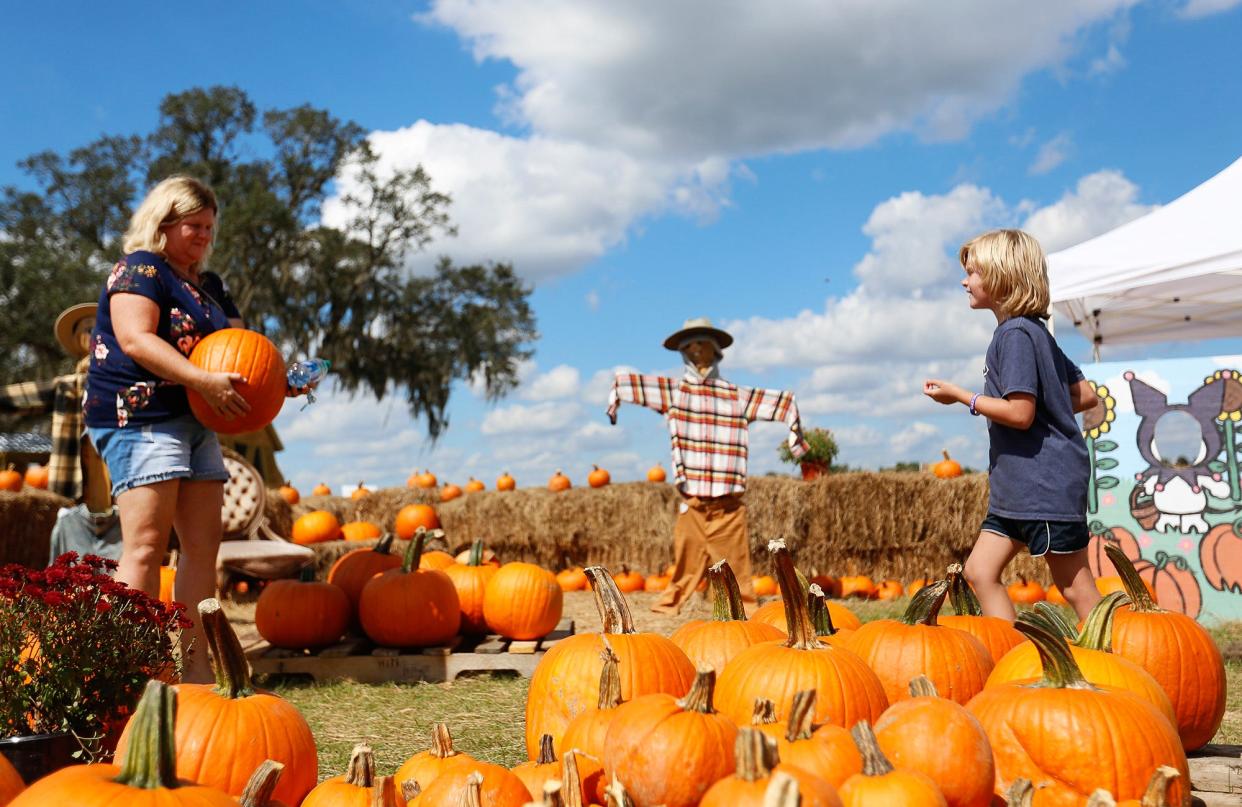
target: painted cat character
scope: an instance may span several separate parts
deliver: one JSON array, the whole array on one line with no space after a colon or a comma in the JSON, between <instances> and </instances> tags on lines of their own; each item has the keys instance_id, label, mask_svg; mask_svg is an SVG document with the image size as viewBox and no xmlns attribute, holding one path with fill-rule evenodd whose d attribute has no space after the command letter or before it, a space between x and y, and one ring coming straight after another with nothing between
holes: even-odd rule
<instances>
[{"instance_id":1,"label":"painted cat character","mask_svg":"<svg viewBox=\"0 0 1242 807\"><path fill-rule=\"evenodd\" d=\"M1139 452L1150 466L1136 477L1160 514L1154 529L1159 532L1173 528L1182 532L1207 532L1208 526L1202 515L1208 508L1208 493L1219 498L1229 498L1229 485L1208 466L1222 451L1222 439L1215 422L1221 412L1225 384L1205 385L1191 394L1185 405L1169 405L1165 394L1127 372L1124 376L1129 383L1135 411L1141 418L1137 439ZM1173 456L1162 456L1161 445L1165 451Z\"/></svg>"}]
</instances>

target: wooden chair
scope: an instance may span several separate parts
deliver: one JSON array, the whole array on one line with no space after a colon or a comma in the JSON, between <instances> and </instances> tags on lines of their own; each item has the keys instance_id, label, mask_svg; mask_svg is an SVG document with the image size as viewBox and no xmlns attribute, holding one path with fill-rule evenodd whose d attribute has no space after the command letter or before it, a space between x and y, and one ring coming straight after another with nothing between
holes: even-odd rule
<instances>
[{"instance_id":1,"label":"wooden chair","mask_svg":"<svg viewBox=\"0 0 1242 807\"><path fill-rule=\"evenodd\" d=\"M268 526L265 511L267 489L257 469L231 448L223 448L224 461L231 478L225 483L222 516L224 534L217 560L217 579L220 590L224 594L228 573L233 572L262 579L274 579L294 576L304 566L314 562L315 556L311 549L288 542Z\"/></svg>"}]
</instances>

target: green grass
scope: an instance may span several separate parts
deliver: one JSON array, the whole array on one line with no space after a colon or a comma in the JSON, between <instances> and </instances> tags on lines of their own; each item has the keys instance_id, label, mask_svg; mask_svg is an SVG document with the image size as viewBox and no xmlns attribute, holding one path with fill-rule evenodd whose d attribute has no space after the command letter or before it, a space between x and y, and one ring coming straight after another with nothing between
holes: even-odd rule
<instances>
[{"instance_id":1,"label":"green grass","mask_svg":"<svg viewBox=\"0 0 1242 807\"><path fill-rule=\"evenodd\" d=\"M290 680L270 682L278 693L296 705L307 718L319 746L320 779L343 772L354 744L365 741L375 749L379 773L391 774L402 761L428 746L432 724L445 721L453 731L456 748L475 756L508 767L525 760L524 708L529 680L513 675L487 674L462 678L452 684L402 684L368 685L346 682L317 685ZM1232 655L1242 644L1242 622L1224 624L1210 630L1219 645L1231 653L1226 659L1229 693L1225 717L1215 743L1242 744L1242 659ZM896 616L903 613L906 601L850 603L850 607L865 621Z\"/></svg>"}]
</instances>

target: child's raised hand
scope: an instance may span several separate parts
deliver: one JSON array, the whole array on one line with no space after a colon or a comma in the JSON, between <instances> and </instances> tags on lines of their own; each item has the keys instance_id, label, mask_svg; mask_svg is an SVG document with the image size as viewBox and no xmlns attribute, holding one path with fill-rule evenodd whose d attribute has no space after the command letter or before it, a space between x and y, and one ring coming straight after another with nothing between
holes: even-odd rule
<instances>
[{"instance_id":1,"label":"child's raised hand","mask_svg":"<svg viewBox=\"0 0 1242 807\"><path fill-rule=\"evenodd\" d=\"M942 404L951 404L961 402L963 390L959 386L949 382L937 379L926 379L923 385L923 391L926 396Z\"/></svg>"}]
</instances>

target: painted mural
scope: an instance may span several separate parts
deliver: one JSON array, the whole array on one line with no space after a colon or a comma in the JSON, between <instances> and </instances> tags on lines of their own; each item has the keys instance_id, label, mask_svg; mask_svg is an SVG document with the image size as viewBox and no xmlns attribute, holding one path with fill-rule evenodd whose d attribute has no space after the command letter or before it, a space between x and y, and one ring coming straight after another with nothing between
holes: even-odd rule
<instances>
[{"instance_id":1,"label":"painted mural","mask_svg":"<svg viewBox=\"0 0 1242 807\"><path fill-rule=\"evenodd\" d=\"M1089 552L1092 571L1102 578L1116 574L1102 547L1111 542L1132 559L1162 607L1183 612L1205 622L1242 618L1242 481L1240 477L1238 433L1242 420L1242 356L1093 364L1081 368L1102 401L1081 423L1093 470L1088 497L1088 518L1093 536Z\"/></svg>"}]
</instances>

